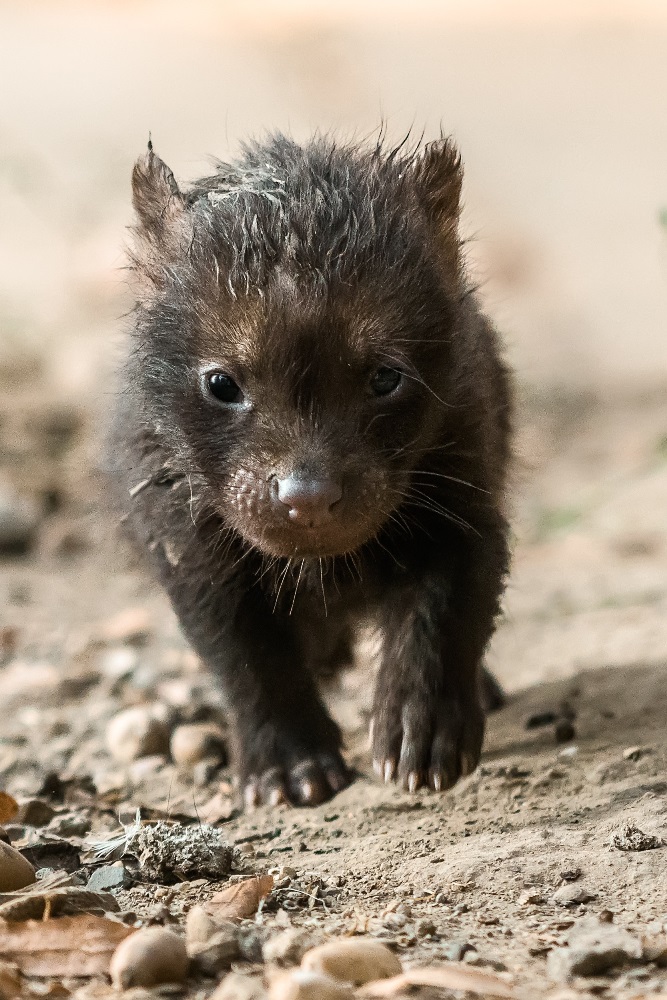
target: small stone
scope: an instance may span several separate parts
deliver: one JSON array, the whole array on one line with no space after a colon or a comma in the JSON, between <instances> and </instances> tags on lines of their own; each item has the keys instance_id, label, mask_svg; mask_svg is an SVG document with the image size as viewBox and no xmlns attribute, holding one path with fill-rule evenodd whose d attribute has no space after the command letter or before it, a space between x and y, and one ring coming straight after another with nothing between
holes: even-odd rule
<instances>
[{"instance_id":1,"label":"small stone","mask_svg":"<svg viewBox=\"0 0 667 1000\"><path fill-rule=\"evenodd\" d=\"M302 960L302 968L338 980L360 986L373 980L387 978L401 973L401 965L396 955L380 942L361 938L359 939L337 939L307 951Z\"/></svg>"},{"instance_id":2,"label":"small stone","mask_svg":"<svg viewBox=\"0 0 667 1000\"><path fill-rule=\"evenodd\" d=\"M115 890L128 889L134 884L134 879L128 869L123 864L114 864L98 868L93 872L88 881L87 886L88 890L107 892Z\"/></svg>"},{"instance_id":3,"label":"small stone","mask_svg":"<svg viewBox=\"0 0 667 1000\"><path fill-rule=\"evenodd\" d=\"M220 928L220 922L215 921L206 911L201 905L195 905L187 913L185 925L186 945L189 952L192 948L206 943Z\"/></svg>"},{"instance_id":4,"label":"small stone","mask_svg":"<svg viewBox=\"0 0 667 1000\"><path fill-rule=\"evenodd\" d=\"M553 949L549 954L547 961L547 974L554 981L565 982L574 976L596 976L624 963L641 959L642 955L642 946L640 941L629 933L610 924L600 924L596 919L577 924L569 934L567 947Z\"/></svg>"},{"instance_id":5,"label":"small stone","mask_svg":"<svg viewBox=\"0 0 667 1000\"><path fill-rule=\"evenodd\" d=\"M181 984L186 980L189 964L184 939L171 931L160 928L147 928L138 931L123 940L113 954L110 965L110 974L113 985L118 989L127 989L137 986L149 987L169 983Z\"/></svg>"},{"instance_id":6,"label":"small stone","mask_svg":"<svg viewBox=\"0 0 667 1000\"><path fill-rule=\"evenodd\" d=\"M209 1000L266 1000L267 995L262 982L259 978L233 972L227 975L214 991Z\"/></svg>"},{"instance_id":7,"label":"small stone","mask_svg":"<svg viewBox=\"0 0 667 1000\"><path fill-rule=\"evenodd\" d=\"M152 623L151 618L146 609L141 607L134 607L125 609L107 621L100 630L100 638L107 644L122 643L132 645L143 645L150 636L152 629Z\"/></svg>"},{"instance_id":8,"label":"small stone","mask_svg":"<svg viewBox=\"0 0 667 1000\"><path fill-rule=\"evenodd\" d=\"M112 680L119 680L132 674L139 664L139 658L136 650L126 646L119 646L110 648L104 651L99 661L100 670L104 676Z\"/></svg>"},{"instance_id":9,"label":"small stone","mask_svg":"<svg viewBox=\"0 0 667 1000\"><path fill-rule=\"evenodd\" d=\"M109 722L106 732L106 744L109 751L116 760L127 763L143 757L167 754L169 747L169 732L166 724L157 712L158 706L145 705L129 708L120 712Z\"/></svg>"},{"instance_id":10,"label":"small stone","mask_svg":"<svg viewBox=\"0 0 667 1000\"><path fill-rule=\"evenodd\" d=\"M18 494L6 481L0 481L0 554L5 555L24 554L32 548L41 522L43 513L39 506L32 498Z\"/></svg>"},{"instance_id":11,"label":"small stone","mask_svg":"<svg viewBox=\"0 0 667 1000\"><path fill-rule=\"evenodd\" d=\"M286 966L299 964L305 953L312 947L313 943L309 935L299 929L289 928L272 937L264 943L262 950L262 957L265 962Z\"/></svg>"},{"instance_id":12,"label":"small stone","mask_svg":"<svg viewBox=\"0 0 667 1000\"><path fill-rule=\"evenodd\" d=\"M571 883L560 887L552 896L552 902L564 907L568 907L586 903L597 899L597 894L591 892L583 886L577 883L571 884Z\"/></svg>"},{"instance_id":13,"label":"small stone","mask_svg":"<svg viewBox=\"0 0 667 1000\"><path fill-rule=\"evenodd\" d=\"M299 968L276 976L271 983L269 994L270 1000L353 1000L355 994L351 985L310 970Z\"/></svg>"},{"instance_id":14,"label":"small stone","mask_svg":"<svg viewBox=\"0 0 667 1000\"><path fill-rule=\"evenodd\" d=\"M226 759L226 752L224 734L218 726L212 723L194 723L177 726L171 737L170 745L172 760L179 766L190 767L202 761L212 759L222 762Z\"/></svg>"},{"instance_id":15,"label":"small stone","mask_svg":"<svg viewBox=\"0 0 667 1000\"><path fill-rule=\"evenodd\" d=\"M433 936L436 932L436 926L433 921L427 918L425 918L418 921L415 929L418 937L426 937Z\"/></svg>"},{"instance_id":16,"label":"small stone","mask_svg":"<svg viewBox=\"0 0 667 1000\"><path fill-rule=\"evenodd\" d=\"M634 823L630 822L625 824L613 833L610 840L610 846L619 850L626 851L642 851L656 849L665 846L665 841L661 838L641 831Z\"/></svg>"},{"instance_id":17,"label":"small stone","mask_svg":"<svg viewBox=\"0 0 667 1000\"><path fill-rule=\"evenodd\" d=\"M55 810L47 803L40 799L27 799L19 803L19 811L16 818L16 822L29 826L36 827L42 827L48 825L55 815Z\"/></svg>"},{"instance_id":18,"label":"small stone","mask_svg":"<svg viewBox=\"0 0 667 1000\"><path fill-rule=\"evenodd\" d=\"M640 746L631 746L633 747L626 748L623 753L623 759L635 762L653 751L650 747Z\"/></svg>"},{"instance_id":19,"label":"small stone","mask_svg":"<svg viewBox=\"0 0 667 1000\"><path fill-rule=\"evenodd\" d=\"M654 963L660 967L667 967L667 937L661 936L652 938L645 939L643 946L643 956L645 961Z\"/></svg>"},{"instance_id":20,"label":"small stone","mask_svg":"<svg viewBox=\"0 0 667 1000\"><path fill-rule=\"evenodd\" d=\"M218 930L205 942L188 946L188 953L192 963L198 971L206 975L215 976L224 971L230 969L233 962L240 957L239 943L234 926Z\"/></svg>"},{"instance_id":21,"label":"small stone","mask_svg":"<svg viewBox=\"0 0 667 1000\"><path fill-rule=\"evenodd\" d=\"M0 892L11 892L22 889L36 882L35 868L23 856L18 850L3 841L0 841Z\"/></svg>"},{"instance_id":22,"label":"small stone","mask_svg":"<svg viewBox=\"0 0 667 1000\"><path fill-rule=\"evenodd\" d=\"M84 837L90 832L91 826L91 822L89 818L81 814L70 812L55 815L48 826L48 833L58 837L68 838L69 837Z\"/></svg>"},{"instance_id":23,"label":"small stone","mask_svg":"<svg viewBox=\"0 0 667 1000\"><path fill-rule=\"evenodd\" d=\"M452 941L447 943L439 953L443 959L450 961L461 961L468 952L475 950L473 945L468 942Z\"/></svg>"},{"instance_id":24,"label":"small stone","mask_svg":"<svg viewBox=\"0 0 667 1000\"><path fill-rule=\"evenodd\" d=\"M540 905L544 903L545 899L543 891L534 887L523 890L517 900L518 905L522 906L529 905Z\"/></svg>"},{"instance_id":25,"label":"small stone","mask_svg":"<svg viewBox=\"0 0 667 1000\"><path fill-rule=\"evenodd\" d=\"M561 718L555 723L554 734L555 740L557 744L561 744L570 742L576 738L576 731L574 726L570 720L565 718Z\"/></svg>"}]
</instances>

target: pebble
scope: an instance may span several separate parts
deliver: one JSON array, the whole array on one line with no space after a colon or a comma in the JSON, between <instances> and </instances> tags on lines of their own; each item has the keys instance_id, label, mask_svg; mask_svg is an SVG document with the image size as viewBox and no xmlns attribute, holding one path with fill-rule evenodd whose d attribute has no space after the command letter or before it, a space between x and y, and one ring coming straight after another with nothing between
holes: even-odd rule
<instances>
[{"instance_id":1,"label":"pebble","mask_svg":"<svg viewBox=\"0 0 667 1000\"><path fill-rule=\"evenodd\" d=\"M272 937L264 943L262 950L262 957L265 962L286 966L299 964L304 955L312 946L313 942L309 935L297 928L289 928Z\"/></svg>"},{"instance_id":2,"label":"pebble","mask_svg":"<svg viewBox=\"0 0 667 1000\"><path fill-rule=\"evenodd\" d=\"M16 822L27 826L38 827L42 827L48 825L55 816L55 811L49 804L42 800L34 798L22 801L19 805L19 810L16 818Z\"/></svg>"},{"instance_id":3,"label":"pebble","mask_svg":"<svg viewBox=\"0 0 667 1000\"><path fill-rule=\"evenodd\" d=\"M20 852L4 841L0 841L0 892L11 892L21 889L36 882L35 870L32 864L25 859Z\"/></svg>"},{"instance_id":4,"label":"pebble","mask_svg":"<svg viewBox=\"0 0 667 1000\"><path fill-rule=\"evenodd\" d=\"M416 925L416 932L419 937L433 936L436 932L436 926L433 921L427 918L423 918L418 921Z\"/></svg>"},{"instance_id":5,"label":"pebble","mask_svg":"<svg viewBox=\"0 0 667 1000\"><path fill-rule=\"evenodd\" d=\"M542 905L545 901L544 894L542 890L535 888L529 888L522 891L517 900L518 905L522 906L531 905Z\"/></svg>"},{"instance_id":6,"label":"pebble","mask_svg":"<svg viewBox=\"0 0 667 1000\"><path fill-rule=\"evenodd\" d=\"M34 500L18 494L5 482L0 482L0 553L7 554L21 554L27 552L33 545L42 517L42 512Z\"/></svg>"},{"instance_id":7,"label":"pebble","mask_svg":"<svg viewBox=\"0 0 667 1000\"><path fill-rule=\"evenodd\" d=\"M565 907L568 907L593 901L597 898L597 894L591 892L584 887L577 883L572 883L561 886L553 895L552 902Z\"/></svg>"},{"instance_id":8,"label":"pebble","mask_svg":"<svg viewBox=\"0 0 667 1000\"><path fill-rule=\"evenodd\" d=\"M310 970L300 968L276 976L271 983L269 994L270 1000L352 1000L355 995L351 985Z\"/></svg>"},{"instance_id":9,"label":"pebble","mask_svg":"<svg viewBox=\"0 0 667 1000\"><path fill-rule=\"evenodd\" d=\"M115 890L126 889L130 888L134 883L134 878L128 869L123 864L113 864L97 868L90 877L87 883L88 890L107 892Z\"/></svg>"},{"instance_id":10,"label":"pebble","mask_svg":"<svg viewBox=\"0 0 667 1000\"><path fill-rule=\"evenodd\" d=\"M171 736L170 747L172 759L177 765L190 767L204 760L216 759L221 762L226 759L226 752L223 732L218 726L212 723L192 723L177 726Z\"/></svg>"},{"instance_id":11,"label":"pebble","mask_svg":"<svg viewBox=\"0 0 667 1000\"><path fill-rule=\"evenodd\" d=\"M88 817L78 813L72 812L67 812L55 816L48 826L48 833L56 836L65 838L72 837L84 837L91 831L91 822Z\"/></svg>"},{"instance_id":12,"label":"pebble","mask_svg":"<svg viewBox=\"0 0 667 1000\"><path fill-rule=\"evenodd\" d=\"M612 924L601 924L595 919L579 922L568 935L566 947L552 949L547 960L547 974L554 981L565 982L574 976L596 976L624 963L641 959L642 955L642 945L639 939Z\"/></svg>"},{"instance_id":13,"label":"pebble","mask_svg":"<svg viewBox=\"0 0 667 1000\"><path fill-rule=\"evenodd\" d=\"M302 960L302 968L331 978L361 986L368 982L397 975L402 971L401 965L395 954L382 943L368 939L337 939L307 951Z\"/></svg>"},{"instance_id":14,"label":"pebble","mask_svg":"<svg viewBox=\"0 0 667 1000\"><path fill-rule=\"evenodd\" d=\"M106 744L109 751L116 760L127 763L143 757L166 754L169 748L169 734L167 725L158 714L159 706L143 705L123 710L111 719L106 730Z\"/></svg>"},{"instance_id":15,"label":"pebble","mask_svg":"<svg viewBox=\"0 0 667 1000\"><path fill-rule=\"evenodd\" d=\"M267 995L262 982L259 978L233 972L226 976L211 995L209 1000L265 1000Z\"/></svg>"},{"instance_id":16,"label":"pebble","mask_svg":"<svg viewBox=\"0 0 667 1000\"><path fill-rule=\"evenodd\" d=\"M186 945L189 951L196 946L204 944L220 929L220 923L215 921L206 911L201 905L195 905L187 913L185 925Z\"/></svg>"},{"instance_id":17,"label":"pebble","mask_svg":"<svg viewBox=\"0 0 667 1000\"><path fill-rule=\"evenodd\" d=\"M216 976L220 973L231 968L232 963L240 957L240 949L235 927L218 930L206 942L188 946L188 954L193 964L199 972L212 976Z\"/></svg>"},{"instance_id":18,"label":"pebble","mask_svg":"<svg viewBox=\"0 0 667 1000\"><path fill-rule=\"evenodd\" d=\"M108 644L123 643L131 645L143 645L150 636L152 629L152 620L146 609L141 607L131 607L122 611L107 621L100 630L100 638Z\"/></svg>"},{"instance_id":19,"label":"pebble","mask_svg":"<svg viewBox=\"0 0 667 1000\"><path fill-rule=\"evenodd\" d=\"M113 954L110 965L110 974L113 985L118 989L126 989L137 986L149 987L169 983L184 983L188 972L189 962L184 939L171 931L160 928L147 928L138 931L123 940Z\"/></svg>"}]
</instances>

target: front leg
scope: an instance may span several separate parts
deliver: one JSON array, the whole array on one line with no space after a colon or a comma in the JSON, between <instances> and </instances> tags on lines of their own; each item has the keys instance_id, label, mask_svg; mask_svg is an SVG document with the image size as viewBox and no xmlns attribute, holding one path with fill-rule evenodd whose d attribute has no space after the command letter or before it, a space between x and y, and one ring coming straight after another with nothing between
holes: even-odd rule
<instances>
[{"instance_id":1,"label":"front leg","mask_svg":"<svg viewBox=\"0 0 667 1000\"><path fill-rule=\"evenodd\" d=\"M481 696L482 657L493 630L508 560L504 521L500 517L494 530L459 544L438 569L432 562L422 575L415 574L397 589L383 616L384 647L375 694L372 727L373 762L376 772L386 781L398 779L412 792L425 783L437 791L451 787L461 777L471 774L479 762L485 727Z\"/></svg>"}]
</instances>

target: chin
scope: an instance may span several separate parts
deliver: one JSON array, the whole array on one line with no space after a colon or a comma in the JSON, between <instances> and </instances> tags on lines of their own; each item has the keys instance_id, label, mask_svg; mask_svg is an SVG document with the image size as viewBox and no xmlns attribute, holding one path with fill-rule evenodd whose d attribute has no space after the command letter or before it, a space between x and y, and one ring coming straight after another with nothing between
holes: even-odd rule
<instances>
[{"instance_id":1,"label":"chin","mask_svg":"<svg viewBox=\"0 0 667 1000\"><path fill-rule=\"evenodd\" d=\"M327 532L304 531L296 532L265 532L257 535L254 531L241 529L242 535L252 546L269 556L291 559L317 559L341 556L354 552L372 538L376 532Z\"/></svg>"}]
</instances>

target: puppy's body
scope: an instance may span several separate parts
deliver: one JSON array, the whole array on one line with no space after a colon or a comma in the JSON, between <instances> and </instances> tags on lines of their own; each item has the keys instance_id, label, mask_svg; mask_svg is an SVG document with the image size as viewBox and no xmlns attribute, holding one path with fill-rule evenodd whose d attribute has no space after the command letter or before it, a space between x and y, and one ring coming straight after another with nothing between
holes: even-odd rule
<instances>
[{"instance_id":1,"label":"puppy's body","mask_svg":"<svg viewBox=\"0 0 667 1000\"><path fill-rule=\"evenodd\" d=\"M416 154L342 146L321 138L304 147L276 136L181 194L169 169L150 151L136 166L132 185L139 219L134 262L139 285L135 338L117 421L118 479L132 533L149 553L193 647L219 675L228 703L236 763L247 800L318 802L348 783L339 730L319 700L315 677L349 660L354 623L371 617L380 625L383 642L372 722L374 763L386 780L398 777L409 787L447 788L478 764L484 728L479 689L482 656L493 629L508 563L504 492L509 453L510 389L495 333L466 286L457 231L461 177L459 158L447 140Z\"/></svg>"}]
</instances>

